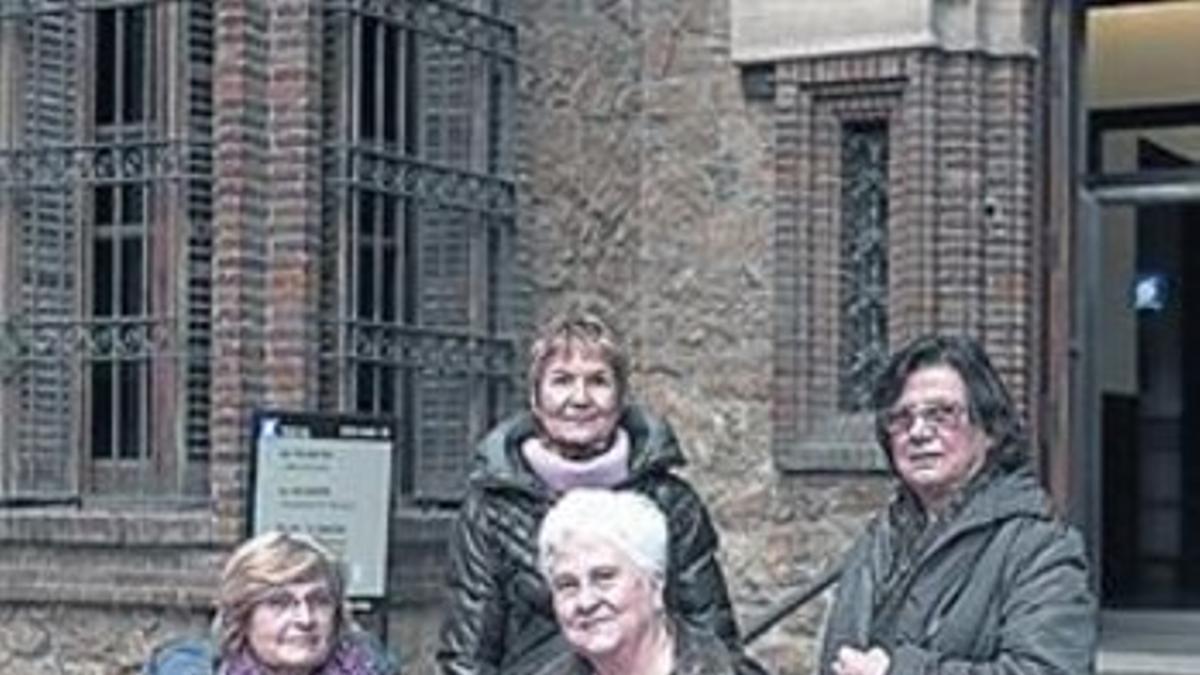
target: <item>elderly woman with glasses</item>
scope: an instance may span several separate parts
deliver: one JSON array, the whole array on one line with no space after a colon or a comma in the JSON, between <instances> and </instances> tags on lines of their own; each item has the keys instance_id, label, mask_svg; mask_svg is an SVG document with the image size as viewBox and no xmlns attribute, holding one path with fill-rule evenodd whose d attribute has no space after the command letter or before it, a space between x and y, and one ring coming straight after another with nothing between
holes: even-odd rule
<instances>
[{"instance_id":1,"label":"elderly woman with glasses","mask_svg":"<svg viewBox=\"0 0 1200 675\"><path fill-rule=\"evenodd\" d=\"M306 535L268 532L246 541L230 557L223 569L218 591L214 641L183 639L158 648L143 670L144 675L391 675L397 671L382 648L354 624L346 604L344 577L338 560L318 542Z\"/></svg>"},{"instance_id":2,"label":"elderly woman with glasses","mask_svg":"<svg viewBox=\"0 0 1200 675\"><path fill-rule=\"evenodd\" d=\"M664 584L668 558L668 531L666 517L652 501L636 493L584 488L569 491L545 516L538 538L538 564L551 590L555 617L572 652L561 655L538 670L536 675L734 675L734 659L722 641L709 632L673 618L663 599Z\"/></svg>"},{"instance_id":3,"label":"elderly woman with glasses","mask_svg":"<svg viewBox=\"0 0 1200 675\"><path fill-rule=\"evenodd\" d=\"M1096 635L1096 602L1089 585L1087 556L1080 535L1055 515L1028 456L1028 440L1009 393L979 344L964 337L925 336L914 340L892 357L874 391L876 435L899 482L891 503L871 521L849 554L825 628L819 672L823 675L992 675L1039 672L1060 674L1092 672Z\"/></svg>"}]
</instances>

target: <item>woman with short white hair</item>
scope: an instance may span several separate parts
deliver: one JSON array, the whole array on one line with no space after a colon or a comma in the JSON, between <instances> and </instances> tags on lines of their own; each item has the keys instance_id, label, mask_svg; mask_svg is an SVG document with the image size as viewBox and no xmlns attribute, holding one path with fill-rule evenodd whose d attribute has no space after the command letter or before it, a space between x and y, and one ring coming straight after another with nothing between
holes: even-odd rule
<instances>
[{"instance_id":1,"label":"woman with short white hair","mask_svg":"<svg viewBox=\"0 0 1200 675\"><path fill-rule=\"evenodd\" d=\"M663 592L669 555L667 519L652 500L632 492L582 488L568 491L545 516L538 538L538 565L551 589L555 616L572 653L564 654L538 671L538 675L731 675L734 671L733 659L720 638L672 618L665 607Z\"/></svg>"}]
</instances>

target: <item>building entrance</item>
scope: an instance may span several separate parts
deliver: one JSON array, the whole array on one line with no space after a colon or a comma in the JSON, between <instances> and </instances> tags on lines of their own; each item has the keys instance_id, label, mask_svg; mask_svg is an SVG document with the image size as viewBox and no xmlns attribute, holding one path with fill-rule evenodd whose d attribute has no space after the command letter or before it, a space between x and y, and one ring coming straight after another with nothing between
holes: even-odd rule
<instances>
[{"instance_id":1,"label":"building entrance","mask_svg":"<svg viewBox=\"0 0 1200 675\"><path fill-rule=\"evenodd\" d=\"M1089 383L1091 490L1089 528L1097 560L1102 604L1109 609L1200 610L1200 467L1200 263L1200 73L1182 57L1200 41L1200 2L1093 2L1086 11L1087 64L1084 93L1088 124L1086 192L1099 206L1086 217L1083 257L1090 275L1082 290L1088 308L1085 357Z\"/></svg>"},{"instance_id":2,"label":"building entrance","mask_svg":"<svg viewBox=\"0 0 1200 675\"><path fill-rule=\"evenodd\" d=\"M1200 266L1195 257L1200 250L1200 204L1179 203L1135 206L1110 206L1102 209L1103 241L1102 310L1097 314L1101 425L1102 527L1101 591L1105 606L1115 608L1200 608L1200 539L1193 534L1200 531L1200 403L1200 307Z\"/></svg>"}]
</instances>

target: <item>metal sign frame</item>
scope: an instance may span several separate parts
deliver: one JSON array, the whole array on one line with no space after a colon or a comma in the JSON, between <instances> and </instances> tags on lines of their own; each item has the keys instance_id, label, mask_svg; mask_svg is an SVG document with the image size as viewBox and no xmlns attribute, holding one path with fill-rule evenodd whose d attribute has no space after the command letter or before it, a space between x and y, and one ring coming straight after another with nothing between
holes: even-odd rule
<instances>
[{"instance_id":1,"label":"metal sign frame","mask_svg":"<svg viewBox=\"0 0 1200 675\"><path fill-rule=\"evenodd\" d=\"M273 529L304 532L316 538L340 556L345 567L348 596L353 600L375 601L386 600L391 513L394 496L392 474L396 461L398 430L394 418L325 412L268 410L257 410L252 419L251 454L246 520L248 537Z\"/></svg>"}]
</instances>

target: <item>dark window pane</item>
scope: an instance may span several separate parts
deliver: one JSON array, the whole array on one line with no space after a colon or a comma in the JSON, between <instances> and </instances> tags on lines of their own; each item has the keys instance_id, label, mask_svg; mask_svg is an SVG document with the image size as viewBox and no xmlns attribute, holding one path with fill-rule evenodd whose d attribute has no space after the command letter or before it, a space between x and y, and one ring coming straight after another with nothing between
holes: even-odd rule
<instances>
[{"instance_id":1,"label":"dark window pane","mask_svg":"<svg viewBox=\"0 0 1200 675\"><path fill-rule=\"evenodd\" d=\"M380 378L380 398L379 409L375 412L388 413L394 413L395 407L396 368L379 368Z\"/></svg>"},{"instance_id":2,"label":"dark window pane","mask_svg":"<svg viewBox=\"0 0 1200 675\"><path fill-rule=\"evenodd\" d=\"M123 49L124 78L123 85L123 122L140 121L144 119L144 90L147 80L145 70L146 66L145 51L146 29L146 7L125 10L125 31Z\"/></svg>"},{"instance_id":3,"label":"dark window pane","mask_svg":"<svg viewBox=\"0 0 1200 675\"><path fill-rule=\"evenodd\" d=\"M95 363L92 367L92 393L91 422L92 456L98 458L109 458L113 456L112 421L112 404L113 400L112 381L112 363Z\"/></svg>"},{"instance_id":4,"label":"dark window pane","mask_svg":"<svg viewBox=\"0 0 1200 675\"><path fill-rule=\"evenodd\" d=\"M92 285L93 291L93 311L96 316L101 317L113 316L114 310L113 296L114 292L113 286L114 270L113 248L111 240L105 238L96 240L94 244L94 268Z\"/></svg>"},{"instance_id":5,"label":"dark window pane","mask_svg":"<svg viewBox=\"0 0 1200 675\"><path fill-rule=\"evenodd\" d=\"M509 96L507 75L511 76L511 71L507 66L492 62L488 86L488 137L487 141L488 167L489 172L497 173L506 169L504 159L507 148L505 137L507 130L507 110L506 103Z\"/></svg>"},{"instance_id":6,"label":"dark window pane","mask_svg":"<svg viewBox=\"0 0 1200 675\"><path fill-rule=\"evenodd\" d=\"M359 364L356 370L356 408L358 412L367 413L371 413L375 412L374 381L374 368L365 364Z\"/></svg>"},{"instance_id":7,"label":"dark window pane","mask_svg":"<svg viewBox=\"0 0 1200 675\"><path fill-rule=\"evenodd\" d=\"M887 357L888 262L887 257L888 177L888 126L883 123L849 123L842 128L842 169L841 278L840 291L841 319L839 408L851 412L870 409L872 386Z\"/></svg>"},{"instance_id":8,"label":"dark window pane","mask_svg":"<svg viewBox=\"0 0 1200 675\"><path fill-rule=\"evenodd\" d=\"M101 125L115 123L116 107L115 103L117 64L116 53L116 10L106 9L96 12L96 51L95 108L96 122Z\"/></svg>"},{"instance_id":9,"label":"dark window pane","mask_svg":"<svg viewBox=\"0 0 1200 675\"><path fill-rule=\"evenodd\" d=\"M142 241L138 238L132 238L123 239L121 250L121 278L122 282L121 303L121 314L127 316L136 316L143 313L143 291L144 287L143 268L143 252Z\"/></svg>"},{"instance_id":10,"label":"dark window pane","mask_svg":"<svg viewBox=\"0 0 1200 675\"><path fill-rule=\"evenodd\" d=\"M114 188L105 186L96 188L95 193L95 202L94 206L95 214L95 221L97 225L110 225L114 223L114 210L113 206L114 198Z\"/></svg>"},{"instance_id":11,"label":"dark window pane","mask_svg":"<svg viewBox=\"0 0 1200 675\"><path fill-rule=\"evenodd\" d=\"M121 363L118 367L120 381L119 410L118 450L120 458L136 458L140 455L141 423L140 405L141 399L141 366L131 363Z\"/></svg>"},{"instance_id":12,"label":"dark window pane","mask_svg":"<svg viewBox=\"0 0 1200 675\"><path fill-rule=\"evenodd\" d=\"M419 89L420 79L417 40L409 39L404 42L406 57L404 63L405 67L404 76L405 87L404 108L404 148L407 155L414 156L418 155L418 142L419 138L418 127L421 109L419 104L422 93Z\"/></svg>"},{"instance_id":13,"label":"dark window pane","mask_svg":"<svg viewBox=\"0 0 1200 675\"><path fill-rule=\"evenodd\" d=\"M122 217L121 222L125 224L143 224L145 219L145 188L136 184L125 184L121 186L122 208Z\"/></svg>"},{"instance_id":14,"label":"dark window pane","mask_svg":"<svg viewBox=\"0 0 1200 675\"><path fill-rule=\"evenodd\" d=\"M399 67L398 58L400 32L398 28L388 28L385 33L384 38L382 67L383 83L383 96L384 140L393 144L399 140L399 119L403 113L400 107Z\"/></svg>"},{"instance_id":15,"label":"dark window pane","mask_svg":"<svg viewBox=\"0 0 1200 675\"><path fill-rule=\"evenodd\" d=\"M381 235L385 240L390 241L394 240L396 233L396 225L399 200L386 195L382 197L383 205L383 210L381 226Z\"/></svg>"},{"instance_id":16,"label":"dark window pane","mask_svg":"<svg viewBox=\"0 0 1200 675\"><path fill-rule=\"evenodd\" d=\"M487 331L489 335L495 335L499 329L499 315L498 306L502 293L501 281L502 249L501 230L497 224L493 223L486 228L487 242L486 255L487 302L485 307L486 315Z\"/></svg>"},{"instance_id":17,"label":"dark window pane","mask_svg":"<svg viewBox=\"0 0 1200 675\"><path fill-rule=\"evenodd\" d=\"M378 57L376 45L378 24L375 20L367 18L362 21L362 41L360 51L361 57L360 61L361 69L359 84L361 94L359 99L361 135L363 139L373 139L376 135L376 62Z\"/></svg>"},{"instance_id":18,"label":"dark window pane","mask_svg":"<svg viewBox=\"0 0 1200 675\"><path fill-rule=\"evenodd\" d=\"M397 251L395 245L387 245L382 248L382 286L381 290L382 296L381 319L390 322L395 321L398 314L396 304L397 295L396 291L398 267L397 262Z\"/></svg>"},{"instance_id":19,"label":"dark window pane","mask_svg":"<svg viewBox=\"0 0 1200 675\"><path fill-rule=\"evenodd\" d=\"M486 426L490 428L499 423L506 413L505 404L508 396L509 386L505 381L499 378L489 377L487 381Z\"/></svg>"},{"instance_id":20,"label":"dark window pane","mask_svg":"<svg viewBox=\"0 0 1200 675\"><path fill-rule=\"evenodd\" d=\"M375 264L373 247L363 244L359 247L358 290L358 317L372 319L376 316L375 307L376 297L374 283Z\"/></svg>"},{"instance_id":21,"label":"dark window pane","mask_svg":"<svg viewBox=\"0 0 1200 675\"><path fill-rule=\"evenodd\" d=\"M151 390L152 376L151 370L144 365L139 366L140 379L142 384L144 404L141 409L146 421L143 425L144 429L143 434L146 437L141 440L140 445L142 449L140 454L144 457L151 457L155 454L153 445L149 441L148 435L151 422L154 418L154 399L148 394Z\"/></svg>"},{"instance_id":22,"label":"dark window pane","mask_svg":"<svg viewBox=\"0 0 1200 675\"><path fill-rule=\"evenodd\" d=\"M403 210L404 216L402 256L403 260L401 286L402 315L404 323L413 324L417 321L417 304L418 287L417 280L419 267L418 236L417 232L419 219L418 211L411 203L405 202Z\"/></svg>"},{"instance_id":23,"label":"dark window pane","mask_svg":"<svg viewBox=\"0 0 1200 675\"><path fill-rule=\"evenodd\" d=\"M358 218L359 232L364 239L370 237L374 231L374 227L376 215L375 204L375 194L368 192L359 192L359 213Z\"/></svg>"}]
</instances>

